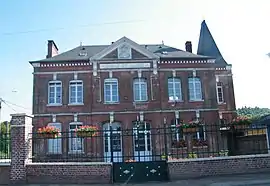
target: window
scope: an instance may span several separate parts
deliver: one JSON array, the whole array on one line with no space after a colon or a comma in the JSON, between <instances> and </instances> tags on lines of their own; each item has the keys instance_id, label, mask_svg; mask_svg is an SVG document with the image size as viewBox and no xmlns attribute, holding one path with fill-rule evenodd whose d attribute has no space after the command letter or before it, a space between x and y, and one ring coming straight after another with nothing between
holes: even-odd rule
<instances>
[{"instance_id":1,"label":"window","mask_svg":"<svg viewBox=\"0 0 270 186\"><path fill-rule=\"evenodd\" d=\"M182 100L181 85L181 80L178 78L169 78L168 81L168 91L169 101L173 101Z\"/></svg>"},{"instance_id":2,"label":"window","mask_svg":"<svg viewBox=\"0 0 270 186\"><path fill-rule=\"evenodd\" d=\"M135 80L134 78L133 85L133 92L134 100L135 102L146 101L148 100L147 89L147 84L146 79L142 78L136 78Z\"/></svg>"},{"instance_id":3,"label":"window","mask_svg":"<svg viewBox=\"0 0 270 186\"><path fill-rule=\"evenodd\" d=\"M69 86L69 103L72 104L83 104L83 82L81 81L70 81Z\"/></svg>"},{"instance_id":4,"label":"window","mask_svg":"<svg viewBox=\"0 0 270 186\"><path fill-rule=\"evenodd\" d=\"M48 104L62 104L62 82L60 81L50 81L48 87L49 85L48 90L49 88L48 93Z\"/></svg>"},{"instance_id":5,"label":"window","mask_svg":"<svg viewBox=\"0 0 270 186\"><path fill-rule=\"evenodd\" d=\"M48 139L48 153L53 154L61 154L62 152L62 141L61 136L60 138L52 139ZM51 123L47 125L50 126L57 128L61 133L61 123Z\"/></svg>"},{"instance_id":6,"label":"window","mask_svg":"<svg viewBox=\"0 0 270 186\"><path fill-rule=\"evenodd\" d=\"M115 103L119 102L119 98L118 85L118 80L115 78L111 78L109 79L105 79L104 82L104 102L107 103Z\"/></svg>"},{"instance_id":7,"label":"window","mask_svg":"<svg viewBox=\"0 0 270 186\"><path fill-rule=\"evenodd\" d=\"M78 138L76 134L75 130L81 126L82 126L82 123L71 123L69 127L69 152L74 153L79 152L79 153L83 151L83 138Z\"/></svg>"},{"instance_id":8,"label":"window","mask_svg":"<svg viewBox=\"0 0 270 186\"><path fill-rule=\"evenodd\" d=\"M223 103L224 101L223 93L223 89L222 85L217 85L217 99L218 103Z\"/></svg>"},{"instance_id":9,"label":"window","mask_svg":"<svg viewBox=\"0 0 270 186\"><path fill-rule=\"evenodd\" d=\"M188 79L189 95L189 99L192 101L198 101L202 100L202 96L201 83L200 78L190 78Z\"/></svg>"}]
</instances>

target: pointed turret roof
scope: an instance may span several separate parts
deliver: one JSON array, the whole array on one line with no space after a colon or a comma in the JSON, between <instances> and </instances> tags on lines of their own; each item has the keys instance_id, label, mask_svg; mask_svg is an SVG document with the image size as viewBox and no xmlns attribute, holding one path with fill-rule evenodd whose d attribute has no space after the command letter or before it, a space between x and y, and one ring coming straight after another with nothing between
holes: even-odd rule
<instances>
[{"instance_id":1,"label":"pointed turret roof","mask_svg":"<svg viewBox=\"0 0 270 186\"><path fill-rule=\"evenodd\" d=\"M215 57L216 59L216 64L221 65L227 65L227 63L224 59L221 53L218 48L214 39L205 21L205 20L201 23L201 27L199 40L197 54L200 55Z\"/></svg>"}]
</instances>

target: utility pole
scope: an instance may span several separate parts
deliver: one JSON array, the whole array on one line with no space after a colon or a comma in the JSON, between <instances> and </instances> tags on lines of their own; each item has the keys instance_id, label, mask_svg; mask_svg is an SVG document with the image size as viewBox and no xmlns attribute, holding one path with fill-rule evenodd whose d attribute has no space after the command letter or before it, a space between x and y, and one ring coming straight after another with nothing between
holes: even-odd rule
<instances>
[{"instance_id":1,"label":"utility pole","mask_svg":"<svg viewBox=\"0 0 270 186\"><path fill-rule=\"evenodd\" d=\"M1 122L1 112L3 99L0 97L0 124Z\"/></svg>"}]
</instances>

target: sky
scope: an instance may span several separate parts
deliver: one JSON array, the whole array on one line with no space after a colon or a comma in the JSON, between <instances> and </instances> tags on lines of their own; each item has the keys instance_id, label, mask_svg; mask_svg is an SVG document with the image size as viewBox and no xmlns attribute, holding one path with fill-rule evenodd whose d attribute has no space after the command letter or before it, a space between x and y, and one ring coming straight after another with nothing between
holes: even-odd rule
<instances>
[{"instance_id":1,"label":"sky","mask_svg":"<svg viewBox=\"0 0 270 186\"><path fill-rule=\"evenodd\" d=\"M97 1L91 0L48 0L44 1L28 0L23 1L13 0L1 0L0 5L0 52L1 56L0 63L0 97L8 102L8 106L4 104L2 108L0 121L9 120L12 113L26 113L31 114L32 100L32 68L29 61L45 58L47 50L47 40L53 39L61 52L74 48L81 42L85 45L102 44L108 44L125 36L140 44L159 44L163 41L167 45L183 49L185 48L185 41L190 40L193 44L193 51L196 52L199 36L201 22L205 19L208 26L225 60L232 65L236 100L237 107L248 106L270 107L270 100L268 82L270 70L270 59L266 54L270 52L270 29L269 25L270 15L270 1L266 0L248 1L240 0L236 1L230 0L140 0L133 1L119 0L101 0Z\"/></svg>"}]
</instances>

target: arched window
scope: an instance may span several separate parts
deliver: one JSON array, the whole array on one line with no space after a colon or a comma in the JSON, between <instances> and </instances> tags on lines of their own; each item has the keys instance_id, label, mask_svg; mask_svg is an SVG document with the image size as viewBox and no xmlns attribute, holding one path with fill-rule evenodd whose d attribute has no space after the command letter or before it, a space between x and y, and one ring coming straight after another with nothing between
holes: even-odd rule
<instances>
[{"instance_id":1,"label":"arched window","mask_svg":"<svg viewBox=\"0 0 270 186\"><path fill-rule=\"evenodd\" d=\"M200 78L194 77L190 78L188 78L189 95L189 100L194 101L201 101L202 99L201 81Z\"/></svg>"},{"instance_id":2,"label":"arched window","mask_svg":"<svg viewBox=\"0 0 270 186\"><path fill-rule=\"evenodd\" d=\"M147 82L145 78L137 78L133 80L133 91L134 101L137 102L146 101L148 100L147 89Z\"/></svg>"},{"instance_id":3,"label":"arched window","mask_svg":"<svg viewBox=\"0 0 270 186\"><path fill-rule=\"evenodd\" d=\"M104 102L107 103L115 103L119 102L119 98L118 83L118 79L114 78L109 78L104 80Z\"/></svg>"},{"instance_id":4,"label":"arched window","mask_svg":"<svg viewBox=\"0 0 270 186\"><path fill-rule=\"evenodd\" d=\"M180 78L176 78L175 77L171 78L168 78L168 93L169 101L177 101L182 100L181 83L181 82Z\"/></svg>"}]
</instances>

